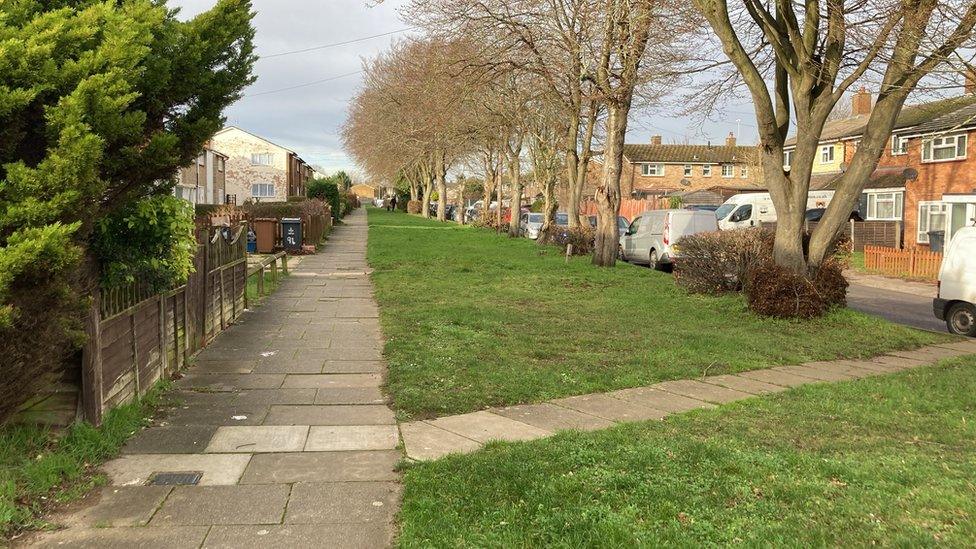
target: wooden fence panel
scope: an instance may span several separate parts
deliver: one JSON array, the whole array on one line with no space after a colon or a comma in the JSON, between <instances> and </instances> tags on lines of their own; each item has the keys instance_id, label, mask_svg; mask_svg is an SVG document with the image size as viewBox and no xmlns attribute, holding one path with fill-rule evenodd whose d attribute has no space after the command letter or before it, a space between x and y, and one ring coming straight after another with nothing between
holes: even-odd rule
<instances>
[{"instance_id":1,"label":"wooden fence panel","mask_svg":"<svg viewBox=\"0 0 976 549\"><path fill-rule=\"evenodd\" d=\"M903 249L875 246L865 246L865 269L889 276L906 277L930 280L937 280L942 260L942 254L917 248Z\"/></svg>"},{"instance_id":2,"label":"wooden fence panel","mask_svg":"<svg viewBox=\"0 0 976 549\"><path fill-rule=\"evenodd\" d=\"M902 241L902 223L897 221L866 221L862 222L847 222L840 233L852 238L854 251L864 251L866 246L880 246L892 248L900 248ZM777 223L761 223L763 228L775 231ZM818 226L818 222L807 222L806 231L812 231Z\"/></svg>"}]
</instances>

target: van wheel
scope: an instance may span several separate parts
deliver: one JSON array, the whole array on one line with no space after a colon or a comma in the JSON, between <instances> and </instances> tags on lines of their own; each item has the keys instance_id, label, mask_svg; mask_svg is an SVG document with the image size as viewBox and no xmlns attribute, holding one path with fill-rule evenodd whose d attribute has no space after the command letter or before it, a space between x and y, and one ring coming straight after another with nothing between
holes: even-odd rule
<instances>
[{"instance_id":1,"label":"van wheel","mask_svg":"<svg viewBox=\"0 0 976 549\"><path fill-rule=\"evenodd\" d=\"M655 249L651 249L649 256L649 267L656 270L659 269L660 264L659 259L658 253Z\"/></svg>"},{"instance_id":2,"label":"van wheel","mask_svg":"<svg viewBox=\"0 0 976 549\"><path fill-rule=\"evenodd\" d=\"M968 303L955 303L949 310L946 318L947 328L952 333L972 337L976 337L976 307Z\"/></svg>"}]
</instances>

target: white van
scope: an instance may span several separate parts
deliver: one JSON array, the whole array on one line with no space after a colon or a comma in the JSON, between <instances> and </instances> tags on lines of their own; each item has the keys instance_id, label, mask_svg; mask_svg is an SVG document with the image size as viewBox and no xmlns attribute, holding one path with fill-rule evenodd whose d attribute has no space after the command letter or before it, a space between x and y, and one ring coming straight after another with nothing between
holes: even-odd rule
<instances>
[{"instance_id":1,"label":"white van","mask_svg":"<svg viewBox=\"0 0 976 549\"><path fill-rule=\"evenodd\" d=\"M700 233L717 231L718 227L714 213L710 211L701 211L678 209L647 211L632 221L627 231L620 239L620 254L623 259L633 263L646 264L656 269L672 263L678 253L675 243L684 236Z\"/></svg>"},{"instance_id":2,"label":"white van","mask_svg":"<svg viewBox=\"0 0 976 549\"><path fill-rule=\"evenodd\" d=\"M758 226L762 223L771 223L776 222L777 218L774 206L769 193L745 193L732 196L714 212L720 229L725 230ZM807 209L826 208L834 196L834 191L812 191L808 193Z\"/></svg>"},{"instance_id":3,"label":"white van","mask_svg":"<svg viewBox=\"0 0 976 549\"><path fill-rule=\"evenodd\" d=\"M966 227L958 230L953 237L944 255L939 275L939 285L938 294L934 301L934 311L937 318L945 320L949 331L955 334L976 337L976 227Z\"/></svg>"}]
</instances>

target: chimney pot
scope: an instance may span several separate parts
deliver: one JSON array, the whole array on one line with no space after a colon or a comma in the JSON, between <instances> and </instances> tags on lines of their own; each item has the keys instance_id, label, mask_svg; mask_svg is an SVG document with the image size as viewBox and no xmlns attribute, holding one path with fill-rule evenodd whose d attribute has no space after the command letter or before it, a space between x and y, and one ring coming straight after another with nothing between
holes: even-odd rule
<instances>
[{"instance_id":1,"label":"chimney pot","mask_svg":"<svg viewBox=\"0 0 976 549\"><path fill-rule=\"evenodd\" d=\"M736 136L735 136L734 132L730 132L726 139L726 146L729 147L735 147L737 142Z\"/></svg>"},{"instance_id":2,"label":"chimney pot","mask_svg":"<svg viewBox=\"0 0 976 549\"><path fill-rule=\"evenodd\" d=\"M662 143L662 136L660 135L652 135L651 138L651 144L654 145L661 145Z\"/></svg>"},{"instance_id":3,"label":"chimney pot","mask_svg":"<svg viewBox=\"0 0 976 549\"><path fill-rule=\"evenodd\" d=\"M863 85L854 95L852 102L852 116L868 115L871 113L872 107L872 96Z\"/></svg>"}]
</instances>

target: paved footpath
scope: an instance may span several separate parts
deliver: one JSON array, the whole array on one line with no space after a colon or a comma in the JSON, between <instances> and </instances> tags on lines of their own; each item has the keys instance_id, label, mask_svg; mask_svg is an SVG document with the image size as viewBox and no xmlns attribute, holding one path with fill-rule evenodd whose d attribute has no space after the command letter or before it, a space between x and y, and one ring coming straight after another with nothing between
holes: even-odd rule
<instances>
[{"instance_id":1,"label":"paved footpath","mask_svg":"<svg viewBox=\"0 0 976 549\"><path fill-rule=\"evenodd\" d=\"M53 519L68 528L32 539L37 545L72 547L231 547L382 547L391 543L401 488L394 468L401 456L396 421L381 392L385 368L377 310L367 272L365 254L367 231L365 210L359 209L335 230L322 254L306 257L273 295L199 354L194 367L177 383L180 405L168 410L156 424L130 440L121 457L103 466L110 484L69 513ZM198 485L166 485L165 473L200 474Z\"/></svg>"},{"instance_id":2,"label":"paved footpath","mask_svg":"<svg viewBox=\"0 0 976 549\"><path fill-rule=\"evenodd\" d=\"M947 358L976 354L976 340L961 341L926 347L916 350L895 352L868 360L820 362L743 372L733 375L710 376L692 380L665 381L651 386L564 398L538 404L521 405L400 424L407 457L418 461L436 459L451 453L465 453L477 450L489 440L521 441L543 438L565 429L592 430L605 428L621 422L664 419L668 415L782 391L805 384L843 381L891 373L930 365Z\"/></svg>"}]
</instances>

